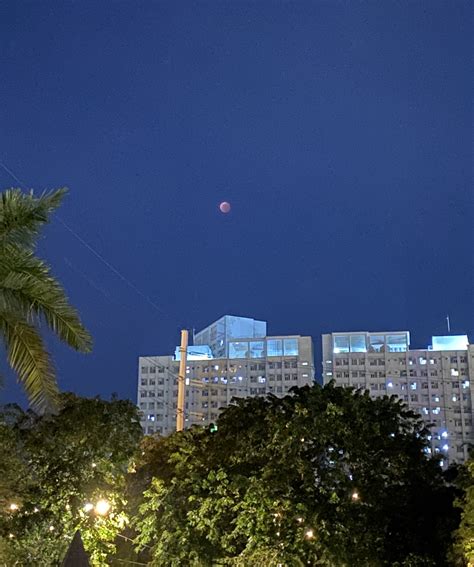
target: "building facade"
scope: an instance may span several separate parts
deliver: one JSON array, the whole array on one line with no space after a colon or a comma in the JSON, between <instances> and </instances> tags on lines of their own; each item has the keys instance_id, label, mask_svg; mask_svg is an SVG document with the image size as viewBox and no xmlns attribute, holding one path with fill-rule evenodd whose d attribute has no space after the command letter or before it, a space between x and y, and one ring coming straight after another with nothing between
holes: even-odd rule
<instances>
[{"instance_id":1,"label":"building facade","mask_svg":"<svg viewBox=\"0 0 474 567\"><path fill-rule=\"evenodd\" d=\"M195 335L195 344L188 347L187 357L185 401L185 427L196 425L207 425L217 420L220 409L225 408L233 398L265 395L271 393L283 397L294 386L312 385L314 381L314 360L312 338L297 335L281 336L262 336L262 331L266 332L266 323L245 318L225 316ZM177 383L179 364L179 354L174 355L139 357L138 388L138 405L141 411L141 423L145 433L166 435L176 430ZM211 344L203 344L206 339Z\"/></svg>"},{"instance_id":2,"label":"building facade","mask_svg":"<svg viewBox=\"0 0 474 567\"><path fill-rule=\"evenodd\" d=\"M468 456L469 447L474 444L473 421L474 347L468 344L467 336L433 337L432 345L425 349L410 349L410 336L407 331L395 332L364 332L324 334L322 338L323 366L323 380L325 384L334 379L337 385L368 390L371 396L375 397L394 394L403 400L409 408L420 414L431 427L431 447L426 451L431 454L441 454L444 466L457 462L464 462Z\"/></svg>"}]
</instances>

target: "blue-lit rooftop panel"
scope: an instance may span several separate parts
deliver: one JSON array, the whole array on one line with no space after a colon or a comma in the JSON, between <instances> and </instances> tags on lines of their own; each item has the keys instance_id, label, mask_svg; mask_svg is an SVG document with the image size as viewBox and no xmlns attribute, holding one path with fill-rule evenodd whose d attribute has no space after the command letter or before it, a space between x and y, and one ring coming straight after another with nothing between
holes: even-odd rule
<instances>
[{"instance_id":1,"label":"blue-lit rooftop panel","mask_svg":"<svg viewBox=\"0 0 474 567\"><path fill-rule=\"evenodd\" d=\"M212 359L213 355L210 346L206 345L196 345L192 346L187 346L187 361L194 360L201 360ZM180 353L178 345L175 350L175 360L179 361L181 357L180 358Z\"/></svg>"},{"instance_id":2,"label":"blue-lit rooftop panel","mask_svg":"<svg viewBox=\"0 0 474 567\"><path fill-rule=\"evenodd\" d=\"M468 343L468 335L455 335L451 336L433 336L431 350L438 351L444 351L467 350Z\"/></svg>"}]
</instances>

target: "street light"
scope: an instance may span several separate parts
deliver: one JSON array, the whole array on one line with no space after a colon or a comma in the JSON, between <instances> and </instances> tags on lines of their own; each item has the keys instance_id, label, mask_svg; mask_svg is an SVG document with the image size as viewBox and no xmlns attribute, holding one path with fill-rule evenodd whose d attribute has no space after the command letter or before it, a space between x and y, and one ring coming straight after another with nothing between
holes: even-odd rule
<instances>
[{"instance_id":1,"label":"street light","mask_svg":"<svg viewBox=\"0 0 474 567\"><path fill-rule=\"evenodd\" d=\"M95 508L95 512L99 515L104 516L109 512L111 506L109 502L108 501L104 499L100 499L96 504Z\"/></svg>"}]
</instances>

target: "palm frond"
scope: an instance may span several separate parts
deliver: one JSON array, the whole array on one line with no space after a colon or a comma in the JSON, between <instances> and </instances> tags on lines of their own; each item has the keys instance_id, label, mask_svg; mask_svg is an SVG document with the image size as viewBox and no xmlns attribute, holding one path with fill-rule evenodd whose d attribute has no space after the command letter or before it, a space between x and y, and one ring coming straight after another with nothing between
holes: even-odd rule
<instances>
[{"instance_id":1,"label":"palm frond","mask_svg":"<svg viewBox=\"0 0 474 567\"><path fill-rule=\"evenodd\" d=\"M0 309L10 310L16 313L22 313L26 320L33 323L35 318L44 320L50 329L65 343L76 350L83 352L90 352L92 345L92 340L90 335L81 323L78 313L69 303L63 288L50 273L49 267L32 253L15 246L6 246L2 266L0 270Z\"/></svg>"},{"instance_id":2,"label":"palm frond","mask_svg":"<svg viewBox=\"0 0 474 567\"><path fill-rule=\"evenodd\" d=\"M5 344L9 364L16 373L27 394L31 404L38 409L43 410L57 407L58 401L58 389L51 362L41 337L33 326L24 321L22 317L14 313L6 311L0 311L0 332Z\"/></svg>"},{"instance_id":3,"label":"palm frond","mask_svg":"<svg viewBox=\"0 0 474 567\"><path fill-rule=\"evenodd\" d=\"M67 190L65 187L48 192L44 192L37 198L32 191L25 192L17 188L13 188L0 193L0 244L15 244L30 248L34 245L37 236L42 226L49 221L49 216L60 204Z\"/></svg>"}]
</instances>

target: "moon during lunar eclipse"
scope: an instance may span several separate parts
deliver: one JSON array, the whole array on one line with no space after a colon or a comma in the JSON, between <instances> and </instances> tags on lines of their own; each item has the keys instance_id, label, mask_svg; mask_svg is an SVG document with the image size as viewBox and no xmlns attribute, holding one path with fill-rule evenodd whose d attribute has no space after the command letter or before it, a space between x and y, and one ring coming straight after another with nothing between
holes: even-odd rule
<instances>
[{"instance_id":1,"label":"moon during lunar eclipse","mask_svg":"<svg viewBox=\"0 0 474 567\"><path fill-rule=\"evenodd\" d=\"M220 203L219 208L222 213L229 213L231 209L230 203L226 202L228 201L224 201Z\"/></svg>"}]
</instances>

